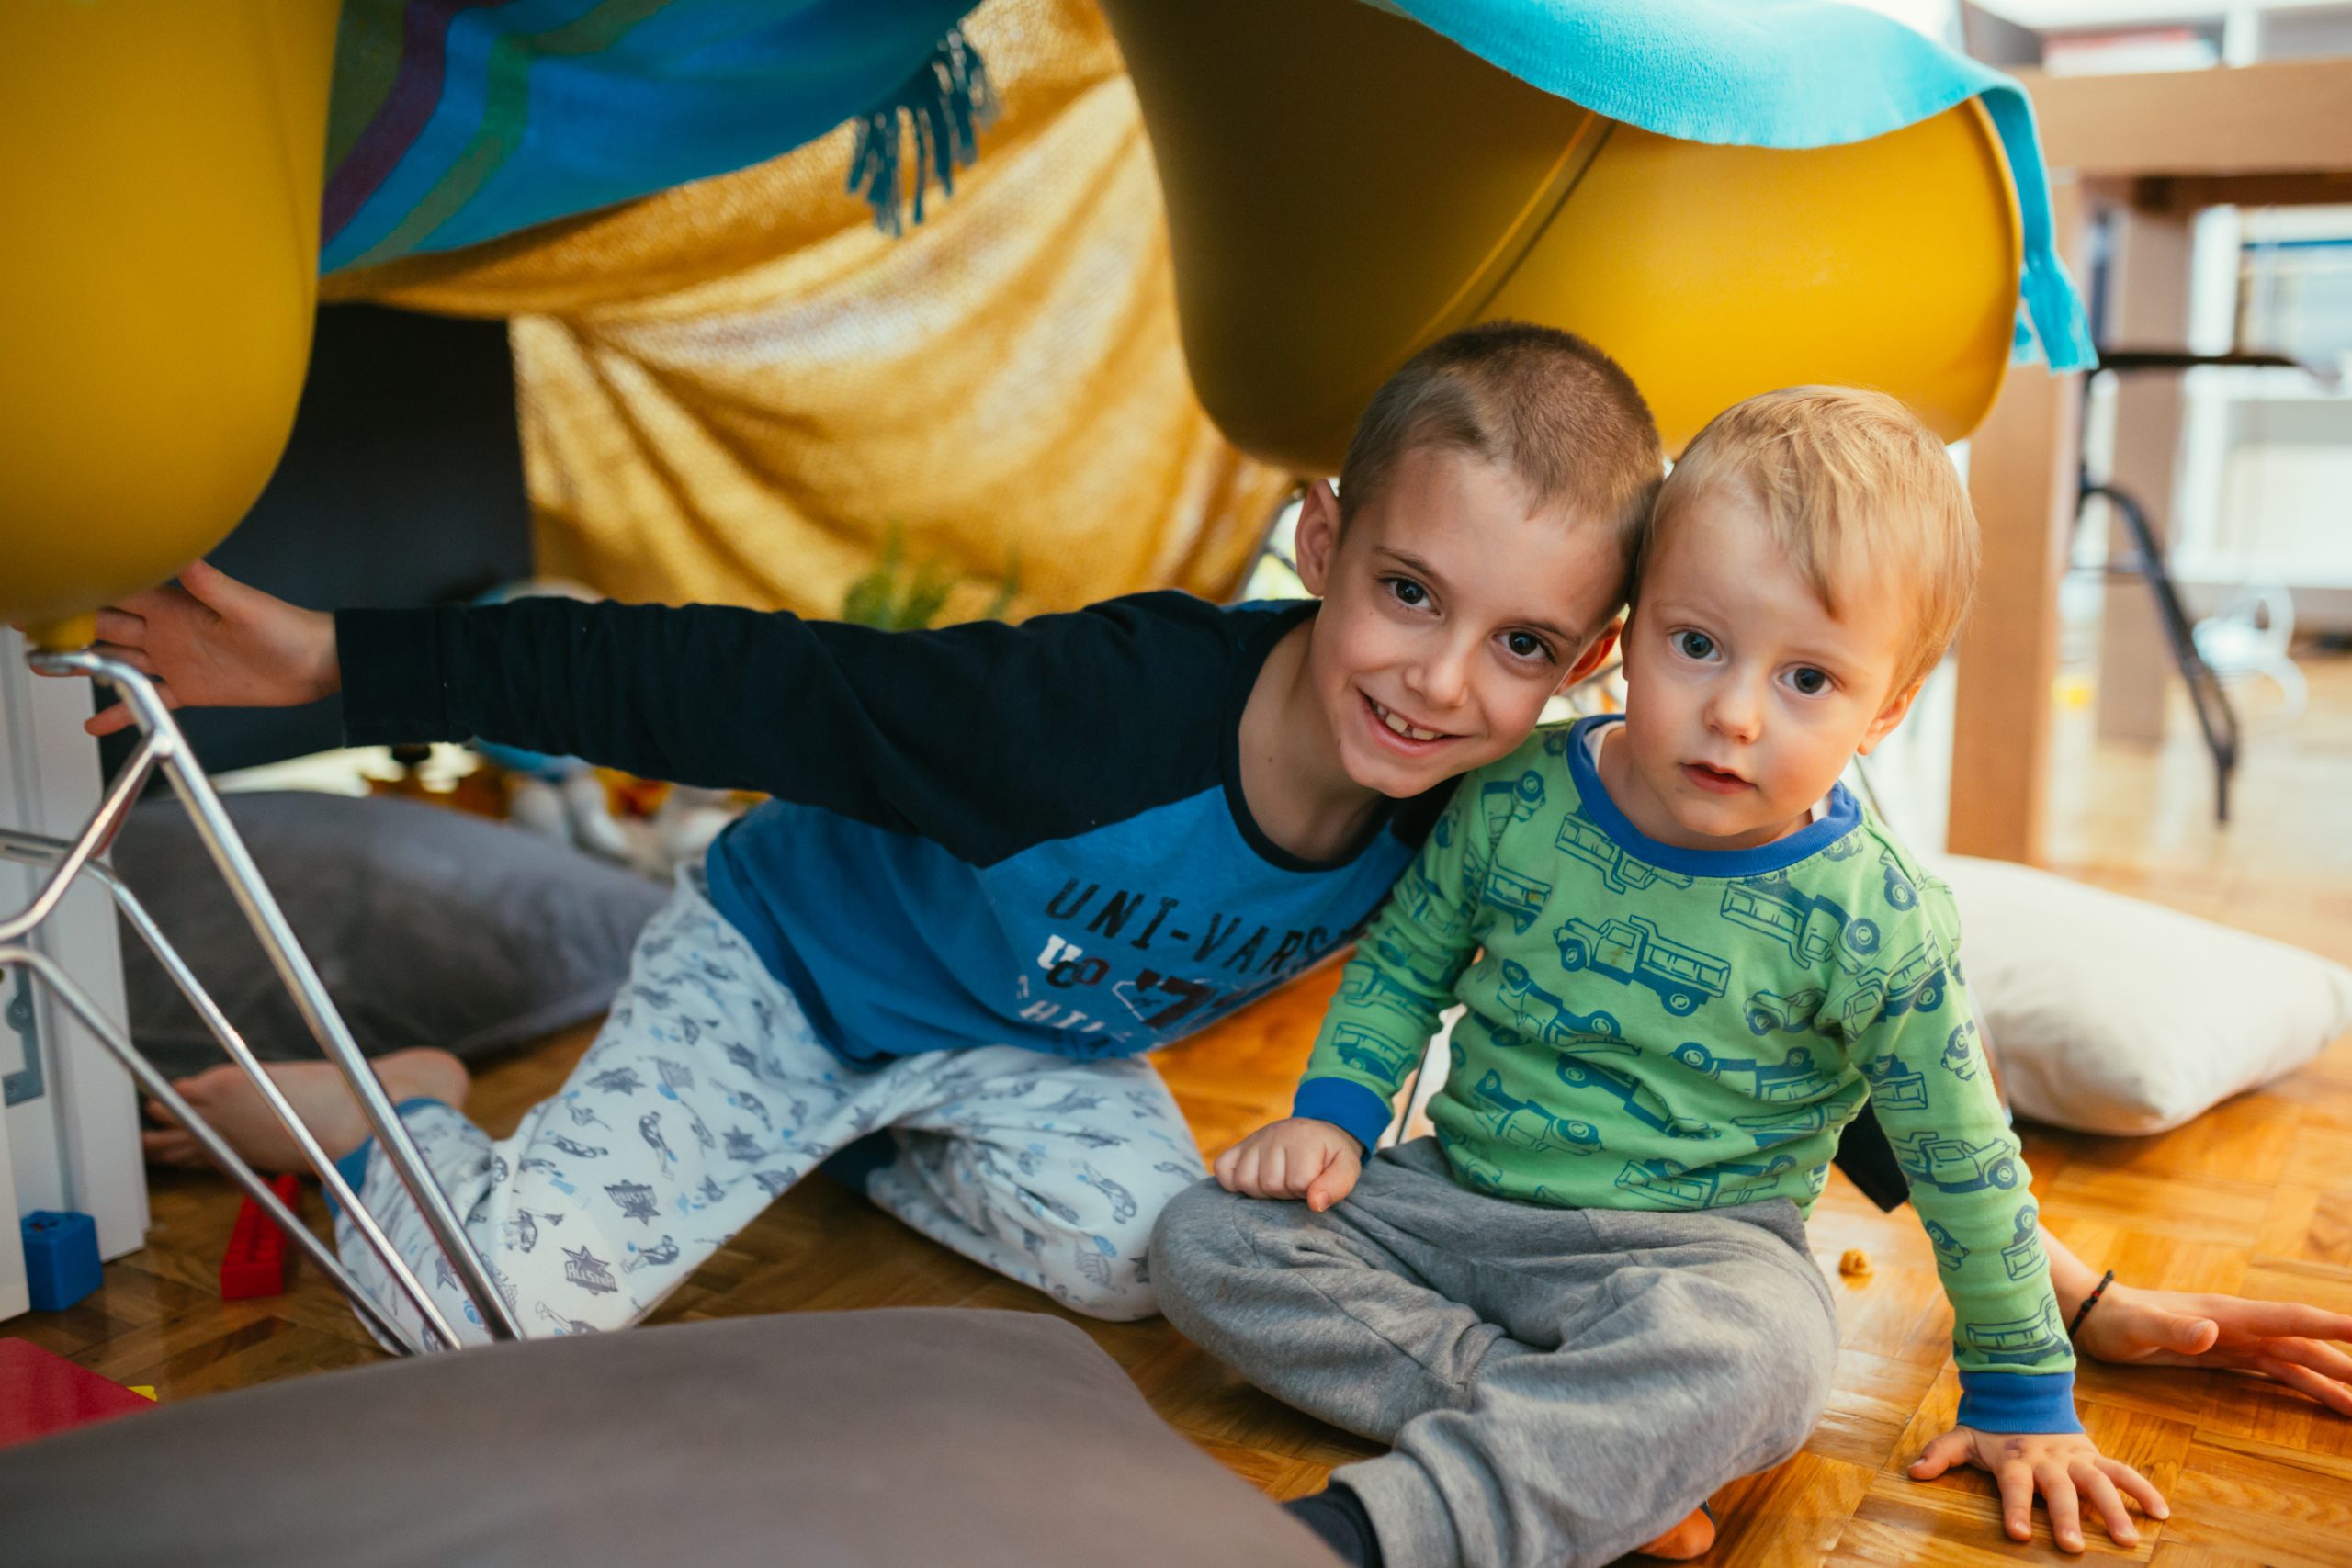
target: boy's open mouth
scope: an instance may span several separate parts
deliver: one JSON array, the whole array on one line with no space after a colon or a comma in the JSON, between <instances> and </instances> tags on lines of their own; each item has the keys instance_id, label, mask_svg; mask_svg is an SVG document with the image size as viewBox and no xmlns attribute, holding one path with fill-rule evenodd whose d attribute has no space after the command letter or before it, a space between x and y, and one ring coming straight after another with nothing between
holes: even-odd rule
<instances>
[{"instance_id":1,"label":"boy's open mouth","mask_svg":"<svg viewBox=\"0 0 2352 1568\"><path fill-rule=\"evenodd\" d=\"M1447 733L1415 725L1364 694L1359 693L1374 723L1395 740L1414 747L1430 746L1455 738Z\"/></svg>"},{"instance_id":2,"label":"boy's open mouth","mask_svg":"<svg viewBox=\"0 0 2352 1568\"><path fill-rule=\"evenodd\" d=\"M1739 774L1702 762L1685 762L1679 767L1684 776L1701 788L1718 794L1736 794L1754 787L1751 783Z\"/></svg>"}]
</instances>

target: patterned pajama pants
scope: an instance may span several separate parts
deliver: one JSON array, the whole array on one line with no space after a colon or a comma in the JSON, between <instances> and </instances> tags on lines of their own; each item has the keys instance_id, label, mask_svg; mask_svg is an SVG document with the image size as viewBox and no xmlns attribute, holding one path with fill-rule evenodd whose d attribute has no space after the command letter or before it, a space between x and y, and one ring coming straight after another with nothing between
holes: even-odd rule
<instances>
[{"instance_id":1,"label":"patterned pajama pants","mask_svg":"<svg viewBox=\"0 0 2352 1568\"><path fill-rule=\"evenodd\" d=\"M705 897L696 866L638 940L628 982L598 1037L558 1095L530 1111L512 1137L494 1141L452 1108L420 1100L401 1113L528 1336L620 1328L638 1320L780 1194L851 1141L887 1128L897 1154L869 1179L870 1199L921 1233L1087 1315L1126 1321L1157 1311L1147 1259L1153 1225L1164 1203L1204 1175L1201 1155L1160 1077L1141 1059L1080 1062L1005 1045L929 1053L864 1070L843 1063L819 1043L797 1003ZM390 1165L370 1143L345 1165L366 1164L355 1189L465 1338L488 1337ZM375 1302L412 1328L417 1314L346 1217L336 1229L340 1255Z\"/></svg>"}]
</instances>

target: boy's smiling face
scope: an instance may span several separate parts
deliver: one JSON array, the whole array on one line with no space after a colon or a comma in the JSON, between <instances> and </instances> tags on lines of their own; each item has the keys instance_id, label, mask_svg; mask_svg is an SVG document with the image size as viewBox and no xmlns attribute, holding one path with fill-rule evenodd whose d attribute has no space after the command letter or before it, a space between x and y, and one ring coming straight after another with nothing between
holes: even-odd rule
<instances>
[{"instance_id":1,"label":"boy's smiling face","mask_svg":"<svg viewBox=\"0 0 2352 1568\"><path fill-rule=\"evenodd\" d=\"M1625 556L1612 528L1558 510L1532 510L1520 479L1507 468L1464 452L1424 446L1403 454L1382 489L1340 530L1336 499L1326 484L1312 487L1297 527L1297 558L1302 579L1324 602L1316 621L1306 674L1350 780L1391 797L1409 797L1509 753L1527 738L1551 694L1596 668L1610 648Z\"/></svg>"},{"instance_id":2,"label":"boy's smiling face","mask_svg":"<svg viewBox=\"0 0 2352 1568\"><path fill-rule=\"evenodd\" d=\"M1776 542L1761 509L1744 493L1714 491L1692 498L1652 547L1625 637L1626 723L1602 748L1600 774L1616 806L1651 839L1686 848L1734 850L1769 843L1803 826L1854 755L1868 753L1900 722L1918 687L1892 690L1913 638L1906 598L1882 586L1849 593L1836 616Z\"/></svg>"}]
</instances>

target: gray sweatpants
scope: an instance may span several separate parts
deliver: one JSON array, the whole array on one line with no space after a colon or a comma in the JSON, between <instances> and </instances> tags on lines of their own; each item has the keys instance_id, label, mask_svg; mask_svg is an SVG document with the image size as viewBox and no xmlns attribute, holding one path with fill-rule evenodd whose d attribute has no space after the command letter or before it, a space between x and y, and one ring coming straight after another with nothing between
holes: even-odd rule
<instances>
[{"instance_id":1,"label":"gray sweatpants","mask_svg":"<svg viewBox=\"0 0 2352 1568\"><path fill-rule=\"evenodd\" d=\"M1477 1194L1456 1184L1434 1139L1381 1152L1345 1201L1320 1215L1298 1202L1240 1198L1206 1180L1177 1197L1164 1212L1152 1240L1152 1267L1162 1311L1183 1333L1283 1401L1358 1434L1392 1443L1392 1452L1334 1473L1363 1498L1391 1568L1532 1568L1607 1562L1664 1532L1727 1480L1774 1465L1800 1449L1827 1399L1838 1342L1835 1309L1793 1203L1781 1200L1702 1213L1554 1209Z\"/></svg>"}]
</instances>

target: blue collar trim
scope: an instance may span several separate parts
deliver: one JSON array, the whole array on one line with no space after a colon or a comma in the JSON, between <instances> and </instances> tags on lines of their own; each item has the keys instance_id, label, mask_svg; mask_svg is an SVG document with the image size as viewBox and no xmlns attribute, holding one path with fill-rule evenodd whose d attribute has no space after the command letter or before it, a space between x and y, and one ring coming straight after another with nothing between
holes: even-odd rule
<instances>
[{"instance_id":1,"label":"blue collar trim","mask_svg":"<svg viewBox=\"0 0 2352 1568\"><path fill-rule=\"evenodd\" d=\"M1792 835L1752 849L1720 851L1689 849L1657 841L1636 829L1611 800L1598 775L1589 742L1594 728L1624 722L1622 715L1598 715L1577 721L1568 733L1567 760L1585 815L1630 854L1657 868L1688 875L1730 879L1781 872L1816 854L1857 829L1862 820L1860 807L1842 784L1832 786L1826 814Z\"/></svg>"}]
</instances>

